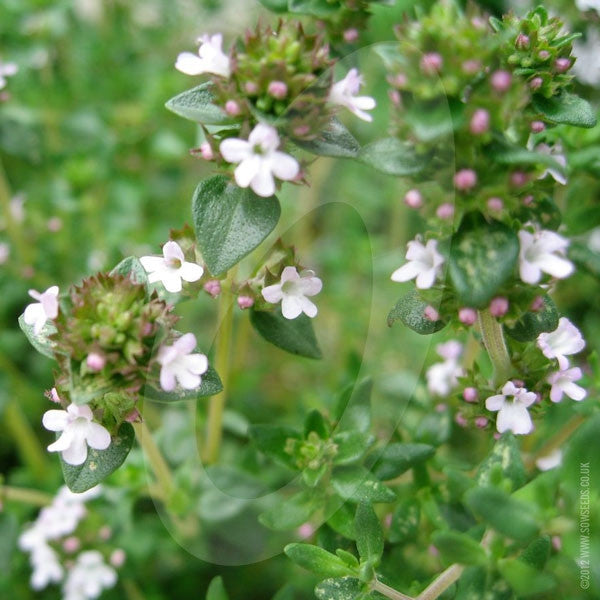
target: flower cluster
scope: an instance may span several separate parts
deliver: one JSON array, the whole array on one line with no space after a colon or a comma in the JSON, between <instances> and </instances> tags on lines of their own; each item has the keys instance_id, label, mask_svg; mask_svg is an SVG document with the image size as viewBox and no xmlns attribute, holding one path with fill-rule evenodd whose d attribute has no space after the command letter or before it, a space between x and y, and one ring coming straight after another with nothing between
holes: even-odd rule
<instances>
[{"instance_id":1,"label":"flower cluster","mask_svg":"<svg viewBox=\"0 0 600 600\"><path fill-rule=\"evenodd\" d=\"M198 56L188 52L180 53L175 68L189 75L207 74L211 76L210 89L215 101L229 121L226 129L205 131L206 141L200 148L200 154L206 159L236 164L234 176L239 187L251 187L259 196L271 196L275 190L274 177L283 181L295 180L301 176L301 168L297 160L281 150L286 140L305 141L313 140L326 129L337 107L345 107L363 120L372 120L366 111L375 107L375 100L358 94L363 81L357 70L353 69L339 82L333 82L333 60L321 35L307 34L297 21L279 22L278 28L260 27L249 33L226 53L223 48L222 34L206 35L199 38Z\"/></svg>"},{"instance_id":2,"label":"flower cluster","mask_svg":"<svg viewBox=\"0 0 600 600\"><path fill-rule=\"evenodd\" d=\"M52 583L57 584L63 582L63 600L84 600L97 598L103 589L113 587L117 580L116 568L121 567L125 559L124 551L120 549L113 550L109 558L110 565L106 562L103 554L97 550L81 550L88 544L104 544L110 535L110 530L103 526L99 531L86 525L85 518L88 512L86 502L98 498L103 490L97 486L81 494L74 494L63 485L50 505L41 510L36 520L20 535L18 543L21 550L29 553L31 566L33 570L30 582L32 588L37 591L45 588Z\"/></svg>"}]
</instances>

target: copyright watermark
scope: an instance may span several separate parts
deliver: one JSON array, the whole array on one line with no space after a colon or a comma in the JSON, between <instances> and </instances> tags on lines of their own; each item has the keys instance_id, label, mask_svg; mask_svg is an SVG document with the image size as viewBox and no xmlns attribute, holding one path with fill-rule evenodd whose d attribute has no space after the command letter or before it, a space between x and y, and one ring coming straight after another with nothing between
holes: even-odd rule
<instances>
[{"instance_id":1,"label":"copyright watermark","mask_svg":"<svg viewBox=\"0 0 600 600\"><path fill-rule=\"evenodd\" d=\"M590 531L590 462L580 463L579 480L579 534L580 534L578 563L579 567L579 584L581 589L589 589L590 585L590 547L589 543Z\"/></svg>"}]
</instances>

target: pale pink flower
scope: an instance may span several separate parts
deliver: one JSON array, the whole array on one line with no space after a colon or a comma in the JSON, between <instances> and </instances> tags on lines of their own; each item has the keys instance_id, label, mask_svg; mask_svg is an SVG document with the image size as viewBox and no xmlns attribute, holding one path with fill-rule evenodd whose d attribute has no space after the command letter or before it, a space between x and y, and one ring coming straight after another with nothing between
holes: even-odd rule
<instances>
[{"instance_id":1,"label":"pale pink flower","mask_svg":"<svg viewBox=\"0 0 600 600\"><path fill-rule=\"evenodd\" d=\"M433 286L443 264L445 259L437 250L437 240L430 240L424 245L418 240L408 241L406 256L407 263L393 272L391 276L392 281L399 282L405 282L416 278L416 287L422 289L427 289Z\"/></svg>"},{"instance_id":2,"label":"pale pink flower","mask_svg":"<svg viewBox=\"0 0 600 600\"><path fill-rule=\"evenodd\" d=\"M551 359L556 358L561 370L565 370L569 367L569 362L566 356L578 353L585 347L585 341L580 332L568 318L560 317L558 327L553 332L544 332L538 335L537 344L547 358Z\"/></svg>"},{"instance_id":3,"label":"pale pink flower","mask_svg":"<svg viewBox=\"0 0 600 600\"><path fill-rule=\"evenodd\" d=\"M163 256L145 256L140 258L141 264L148 273L148 282L153 283L161 281L167 291L173 293L181 292L182 288L182 280L188 282L194 282L200 279L204 272L203 268L198 264L185 261L184 253L178 243L173 241L167 241L163 247Z\"/></svg>"},{"instance_id":4,"label":"pale pink flower","mask_svg":"<svg viewBox=\"0 0 600 600\"><path fill-rule=\"evenodd\" d=\"M569 244L567 239L552 231L544 230L533 233L522 229L518 234L520 243L519 265L520 277L524 283L535 284L539 282L543 272L560 279L570 276L574 270L574 266L564 255Z\"/></svg>"},{"instance_id":5,"label":"pale pink flower","mask_svg":"<svg viewBox=\"0 0 600 600\"><path fill-rule=\"evenodd\" d=\"M371 110L376 107L376 102L372 97L366 96L357 96L363 81L356 68L352 68L343 79L333 84L329 94L329 101L334 104L340 105L345 107L362 120L372 122L372 116L364 111Z\"/></svg>"},{"instance_id":6,"label":"pale pink flower","mask_svg":"<svg viewBox=\"0 0 600 600\"><path fill-rule=\"evenodd\" d=\"M533 423L529 414L528 409L537 399L537 395L533 392L529 392L523 387L517 387L512 381L508 381L502 388L502 393L487 398L485 403L487 410L497 412L496 428L499 433L503 433L508 430L512 431L515 434L529 434L533 429Z\"/></svg>"},{"instance_id":7,"label":"pale pink flower","mask_svg":"<svg viewBox=\"0 0 600 600\"><path fill-rule=\"evenodd\" d=\"M183 389L189 390L198 388L201 383L201 376L208 370L208 360L204 354L192 353L197 343L194 334L188 333L182 336L171 345L162 345L159 349L157 359L161 366L160 375L160 384L163 390L170 392L176 389L177 381Z\"/></svg>"},{"instance_id":8,"label":"pale pink flower","mask_svg":"<svg viewBox=\"0 0 600 600\"><path fill-rule=\"evenodd\" d=\"M188 52L180 53L175 64L176 69L186 74L195 76L205 73L209 73L221 76L226 78L230 76L230 58L222 51L223 36L219 33L212 35L204 35L198 39L199 45L198 55Z\"/></svg>"},{"instance_id":9,"label":"pale pink flower","mask_svg":"<svg viewBox=\"0 0 600 600\"><path fill-rule=\"evenodd\" d=\"M264 287L261 294L268 303L281 303L282 315L287 319L295 319L303 313L312 318L317 315L318 310L315 304L308 298L319 293L322 288L322 281L310 270L304 270L299 274L295 267L287 266L283 270L280 283Z\"/></svg>"},{"instance_id":10,"label":"pale pink flower","mask_svg":"<svg viewBox=\"0 0 600 600\"><path fill-rule=\"evenodd\" d=\"M56 318L58 314L58 307L59 309L58 298L59 290L58 286L52 286L42 293L32 289L28 292L31 297L39 302L29 304L25 309L23 317L26 324L33 326L33 330L36 335L40 334L47 320Z\"/></svg>"},{"instance_id":11,"label":"pale pink flower","mask_svg":"<svg viewBox=\"0 0 600 600\"><path fill-rule=\"evenodd\" d=\"M547 381L551 386L550 397L551 401L557 403L561 401L564 394L576 401L582 401L587 395L587 391L575 383L583 377L581 369L577 367L569 369L561 370L548 376Z\"/></svg>"}]
</instances>

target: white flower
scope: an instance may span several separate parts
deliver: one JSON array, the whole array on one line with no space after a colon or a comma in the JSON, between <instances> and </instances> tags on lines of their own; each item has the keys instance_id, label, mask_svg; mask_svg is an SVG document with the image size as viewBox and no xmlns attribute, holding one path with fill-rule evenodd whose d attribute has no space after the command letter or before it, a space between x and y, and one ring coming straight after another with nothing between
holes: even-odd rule
<instances>
[{"instance_id":1,"label":"white flower","mask_svg":"<svg viewBox=\"0 0 600 600\"><path fill-rule=\"evenodd\" d=\"M63 460L67 463L73 465L79 465L84 463L87 457L87 446L97 450L105 450L110 445L111 437L108 431L101 425L93 421L93 414L89 406L83 405L70 404L66 410L49 410L43 416L42 422L45 428L51 431L62 431L61 436L47 448L51 452L61 452Z\"/></svg>"},{"instance_id":2,"label":"white flower","mask_svg":"<svg viewBox=\"0 0 600 600\"><path fill-rule=\"evenodd\" d=\"M334 104L340 105L345 107L362 120L372 122L372 116L364 111L371 110L376 107L376 102L372 97L366 96L357 96L363 81L356 68L352 68L343 79L333 84L329 94L329 101Z\"/></svg>"},{"instance_id":3,"label":"white flower","mask_svg":"<svg viewBox=\"0 0 600 600\"><path fill-rule=\"evenodd\" d=\"M175 293L181 292L182 288L182 280L189 282L194 282L200 279L204 272L203 268L198 264L185 261L184 255L182 250L178 243L173 241L167 241L163 247L163 256L145 256L140 258L140 261L145 270L149 273L148 280L151 283L161 281L168 292Z\"/></svg>"},{"instance_id":4,"label":"white flower","mask_svg":"<svg viewBox=\"0 0 600 600\"><path fill-rule=\"evenodd\" d=\"M563 453L560 449L556 449L548 455L538 458L536 461L536 465L540 471L545 471L550 470L556 468L562 464Z\"/></svg>"},{"instance_id":5,"label":"white flower","mask_svg":"<svg viewBox=\"0 0 600 600\"><path fill-rule=\"evenodd\" d=\"M208 370L208 361L206 356L202 354L192 354L197 342L193 333L187 333L175 341L173 345L164 345L160 347L157 359L161 366L160 377L160 384L163 390L170 392L175 390L177 380L183 389L195 389L201 385L201 376Z\"/></svg>"},{"instance_id":6,"label":"white flower","mask_svg":"<svg viewBox=\"0 0 600 600\"><path fill-rule=\"evenodd\" d=\"M429 392L446 398L450 393L458 384L458 378L465 373L459 363L459 359L462 353L463 345L453 339L443 344L439 344L436 348L438 355L445 359L444 362L435 363L426 372L427 385Z\"/></svg>"},{"instance_id":7,"label":"white flower","mask_svg":"<svg viewBox=\"0 0 600 600\"><path fill-rule=\"evenodd\" d=\"M582 378L583 374L580 368L575 367L570 369L561 370L552 374L547 378L547 382L551 385L550 397L551 401L557 403L561 401L564 394L576 401L581 401L586 397L587 391L574 382Z\"/></svg>"},{"instance_id":8,"label":"white flower","mask_svg":"<svg viewBox=\"0 0 600 600\"><path fill-rule=\"evenodd\" d=\"M542 230L532 234L524 229L518 232L520 243L519 266L521 280L532 285L538 283L542 276L542 271L556 278L562 279L571 275L574 270L573 264L563 256L569 244L567 239L552 231Z\"/></svg>"},{"instance_id":9,"label":"white flower","mask_svg":"<svg viewBox=\"0 0 600 600\"><path fill-rule=\"evenodd\" d=\"M50 583L56 583L62 580L63 576L63 569L59 561L57 553L46 543L42 543L33 548L30 557L30 562L33 569L32 575L30 581L31 587L35 590L40 590L46 587Z\"/></svg>"},{"instance_id":10,"label":"white flower","mask_svg":"<svg viewBox=\"0 0 600 600\"><path fill-rule=\"evenodd\" d=\"M594 10L600 14L600 0L576 0L575 3L578 9L583 12L590 10Z\"/></svg>"},{"instance_id":11,"label":"white flower","mask_svg":"<svg viewBox=\"0 0 600 600\"><path fill-rule=\"evenodd\" d=\"M15 75L18 71L18 66L14 63L4 63L0 61L0 90L4 88L7 84L6 77Z\"/></svg>"},{"instance_id":12,"label":"white flower","mask_svg":"<svg viewBox=\"0 0 600 600\"><path fill-rule=\"evenodd\" d=\"M408 248L406 254L407 263L393 272L391 276L392 281L399 282L406 282L416 277L416 287L423 289L431 288L434 284L436 278L440 271L445 259L437 250L437 240L430 240L424 245L418 240L408 242Z\"/></svg>"},{"instance_id":13,"label":"white flower","mask_svg":"<svg viewBox=\"0 0 600 600\"><path fill-rule=\"evenodd\" d=\"M180 71L189 75L199 75L205 73L209 73L222 76L226 78L230 76L230 58L223 52L222 47L223 37L221 33L211 35L204 35L198 39L199 46L198 55L188 52L179 53L175 66Z\"/></svg>"},{"instance_id":14,"label":"white flower","mask_svg":"<svg viewBox=\"0 0 600 600\"><path fill-rule=\"evenodd\" d=\"M547 167L545 171L537 178L542 179L549 175L558 183L562 185L566 185L567 181L564 171L566 170L567 162L566 156L564 155L562 146L559 142L553 146L543 143L536 145L535 150L540 153L550 156L563 168L561 170L551 167Z\"/></svg>"},{"instance_id":15,"label":"white flower","mask_svg":"<svg viewBox=\"0 0 600 600\"><path fill-rule=\"evenodd\" d=\"M497 430L500 434L510 429L514 434L529 434L533 429L533 424L527 408L535 402L537 395L533 392L528 392L525 388L516 386L512 381L508 381L502 389L502 394L492 396L487 398L485 404L488 411L498 411L496 423ZM510 400L506 397L511 397L514 399Z\"/></svg>"},{"instance_id":16,"label":"white flower","mask_svg":"<svg viewBox=\"0 0 600 600\"><path fill-rule=\"evenodd\" d=\"M33 326L34 333L37 335L41 332L44 325L48 319L55 319L58 314L58 296L59 290L58 286L52 286L42 293L32 289L28 292L31 297L38 301L30 304L25 308L24 315L24 320L26 324Z\"/></svg>"},{"instance_id":17,"label":"white flower","mask_svg":"<svg viewBox=\"0 0 600 600\"><path fill-rule=\"evenodd\" d=\"M600 60L597 59L600 54L600 33L596 27L588 27L586 32L585 41L580 40L575 40L573 44L573 54L576 58L573 67L573 71L578 79L581 83L595 87L600 87Z\"/></svg>"},{"instance_id":18,"label":"white flower","mask_svg":"<svg viewBox=\"0 0 600 600\"><path fill-rule=\"evenodd\" d=\"M547 358L557 358L560 369L564 370L568 368L569 362L566 356L578 353L585 347L585 341L582 336L580 331L565 317L561 317L557 328L551 332L545 332L538 335L537 344Z\"/></svg>"},{"instance_id":19,"label":"white flower","mask_svg":"<svg viewBox=\"0 0 600 600\"><path fill-rule=\"evenodd\" d=\"M85 600L98 598L104 589L114 586L117 580L117 576L116 571L105 563L102 554L95 550L91 550L79 553L75 564L69 572L63 587L63 600Z\"/></svg>"},{"instance_id":20,"label":"white flower","mask_svg":"<svg viewBox=\"0 0 600 600\"><path fill-rule=\"evenodd\" d=\"M316 305L307 298L318 294L322 288L322 281L310 270L304 270L299 274L295 267L287 266L282 271L280 283L264 287L261 294L268 303L276 303L281 302L282 315L287 319L294 319L303 313L312 318L316 316L318 311Z\"/></svg>"},{"instance_id":21,"label":"white flower","mask_svg":"<svg viewBox=\"0 0 600 600\"><path fill-rule=\"evenodd\" d=\"M274 176L282 180L292 180L298 175L300 167L295 158L277 150L281 144L276 128L259 122L251 132L248 141L236 138L229 138L222 141L220 145L220 152L226 161L232 163L239 163L234 172L236 183L243 188L250 187L259 196L268 197L274 194L275 190Z\"/></svg>"}]
</instances>

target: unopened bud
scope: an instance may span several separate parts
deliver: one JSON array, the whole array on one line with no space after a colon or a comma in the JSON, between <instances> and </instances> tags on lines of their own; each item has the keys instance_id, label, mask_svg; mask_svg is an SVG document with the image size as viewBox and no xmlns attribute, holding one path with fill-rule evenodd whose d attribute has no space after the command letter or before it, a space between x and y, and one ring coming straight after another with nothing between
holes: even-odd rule
<instances>
[{"instance_id":1,"label":"unopened bud","mask_svg":"<svg viewBox=\"0 0 600 600\"><path fill-rule=\"evenodd\" d=\"M242 295L237 298L237 303L240 309L244 310L247 309L251 308L254 304L254 298L247 296Z\"/></svg>"},{"instance_id":2,"label":"unopened bud","mask_svg":"<svg viewBox=\"0 0 600 600\"><path fill-rule=\"evenodd\" d=\"M454 205L450 203L443 203L437 208L436 213L437 217L444 220L448 220L454 217Z\"/></svg>"},{"instance_id":3,"label":"unopened bud","mask_svg":"<svg viewBox=\"0 0 600 600\"><path fill-rule=\"evenodd\" d=\"M475 418L475 424L478 428L482 429L486 427L488 423L488 419L484 416L480 416Z\"/></svg>"},{"instance_id":4,"label":"unopened bud","mask_svg":"<svg viewBox=\"0 0 600 600\"><path fill-rule=\"evenodd\" d=\"M510 179L510 183L514 186L519 187L523 186L527 183L529 178L527 174L521 171L516 171L511 174Z\"/></svg>"},{"instance_id":5,"label":"unopened bud","mask_svg":"<svg viewBox=\"0 0 600 600\"><path fill-rule=\"evenodd\" d=\"M475 59L469 59L462 63L461 67L464 73L469 74L475 74L480 71L482 66L480 61Z\"/></svg>"},{"instance_id":6,"label":"unopened bud","mask_svg":"<svg viewBox=\"0 0 600 600\"><path fill-rule=\"evenodd\" d=\"M239 115L241 112L239 105L236 101L232 100L228 100L225 105L225 112L229 115L234 117Z\"/></svg>"},{"instance_id":7,"label":"unopened bud","mask_svg":"<svg viewBox=\"0 0 600 600\"><path fill-rule=\"evenodd\" d=\"M252 95L256 94L258 91L258 87L256 83L251 81L249 81L245 83L245 90L247 94Z\"/></svg>"},{"instance_id":8,"label":"unopened bud","mask_svg":"<svg viewBox=\"0 0 600 600\"><path fill-rule=\"evenodd\" d=\"M476 322L477 318L477 313L475 309L468 307L464 307L460 309L458 314L460 322L467 326L471 326Z\"/></svg>"},{"instance_id":9,"label":"unopened bud","mask_svg":"<svg viewBox=\"0 0 600 600\"><path fill-rule=\"evenodd\" d=\"M460 412L455 415L455 420L456 424L463 428L464 428L468 425L468 421L467 420Z\"/></svg>"},{"instance_id":10,"label":"unopened bud","mask_svg":"<svg viewBox=\"0 0 600 600\"><path fill-rule=\"evenodd\" d=\"M276 99L282 99L286 97L288 92L288 88L285 82L279 81L270 82L267 90L269 94Z\"/></svg>"},{"instance_id":11,"label":"unopened bud","mask_svg":"<svg viewBox=\"0 0 600 600\"><path fill-rule=\"evenodd\" d=\"M350 29L345 30L343 34L344 40L349 43L354 42L358 39L359 35L359 31L358 30L354 28L350 28Z\"/></svg>"},{"instance_id":12,"label":"unopened bud","mask_svg":"<svg viewBox=\"0 0 600 600\"><path fill-rule=\"evenodd\" d=\"M464 191L471 189L476 185L477 181L477 176L474 170L470 169L462 169L455 174L454 178L454 182L457 189Z\"/></svg>"},{"instance_id":13,"label":"unopened bud","mask_svg":"<svg viewBox=\"0 0 600 600\"><path fill-rule=\"evenodd\" d=\"M497 70L492 74L491 79L491 84L494 90L499 93L506 92L510 88L512 81L512 77L509 71L501 70Z\"/></svg>"},{"instance_id":14,"label":"unopened bud","mask_svg":"<svg viewBox=\"0 0 600 600\"><path fill-rule=\"evenodd\" d=\"M538 312L542 310L544 307L544 300L543 296L537 296L533 301L530 307L530 310L534 312Z\"/></svg>"},{"instance_id":15,"label":"unopened bud","mask_svg":"<svg viewBox=\"0 0 600 600\"><path fill-rule=\"evenodd\" d=\"M421 59L420 65L423 72L427 75L433 75L440 72L443 64L443 59L439 53L432 52L424 55Z\"/></svg>"},{"instance_id":16,"label":"unopened bud","mask_svg":"<svg viewBox=\"0 0 600 600\"><path fill-rule=\"evenodd\" d=\"M546 127L544 122L542 121L537 120L532 122L530 126L533 133L539 133L545 130Z\"/></svg>"},{"instance_id":17,"label":"unopened bud","mask_svg":"<svg viewBox=\"0 0 600 600\"><path fill-rule=\"evenodd\" d=\"M472 403L476 403L478 400L478 395L479 397L478 390L474 387L468 387L463 390L463 399L467 402Z\"/></svg>"},{"instance_id":18,"label":"unopened bud","mask_svg":"<svg viewBox=\"0 0 600 600\"><path fill-rule=\"evenodd\" d=\"M86 364L88 368L92 371L97 372L101 371L104 367L106 363L106 358L102 354L95 352L91 352L86 359Z\"/></svg>"},{"instance_id":19,"label":"unopened bud","mask_svg":"<svg viewBox=\"0 0 600 600\"><path fill-rule=\"evenodd\" d=\"M487 204L488 209L495 212L499 212L504 209L504 204L502 199L498 197L492 197L488 199Z\"/></svg>"},{"instance_id":20,"label":"unopened bud","mask_svg":"<svg viewBox=\"0 0 600 600\"><path fill-rule=\"evenodd\" d=\"M411 189L405 194L404 199L405 204L411 208L417 209L423 206L423 200L422 195L419 191L415 189Z\"/></svg>"},{"instance_id":21,"label":"unopened bud","mask_svg":"<svg viewBox=\"0 0 600 600\"><path fill-rule=\"evenodd\" d=\"M538 57L539 59L544 61L548 59L550 57L550 53L548 51L544 50L543 50L538 53Z\"/></svg>"},{"instance_id":22,"label":"unopened bud","mask_svg":"<svg viewBox=\"0 0 600 600\"><path fill-rule=\"evenodd\" d=\"M530 81L529 85L532 90L535 91L542 87L543 83L543 79L540 77L535 77Z\"/></svg>"},{"instance_id":23,"label":"unopened bud","mask_svg":"<svg viewBox=\"0 0 600 600\"><path fill-rule=\"evenodd\" d=\"M430 321L434 322L438 321L440 316L438 312L435 308L430 305L429 305L427 306L426 306L423 313L425 318Z\"/></svg>"},{"instance_id":24,"label":"unopened bud","mask_svg":"<svg viewBox=\"0 0 600 600\"><path fill-rule=\"evenodd\" d=\"M490 115L488 111L484 109L477 109L474 113L471 119L469 128L471 132L475 135L480 135L487 132L489 130L490 122Z\"/></svg>"},{"instance_id":25,"label":"unopened bud","mask_svg":"<svg viewBox=\"0 0 600 600\"><path fill-rule=\"evenodd\" d=\"M517 37L515 41L515 47L520 50L524 50L528 48L530 44L530 39L526 34L520 33Z\"/></svg>"},{"instance_id":26,"label":"unopened bud","mask_svg":"<svg viewBox=\"0 0 600 600\"><path fill-rule=\"evenodd\" d=\"M64 540L62 545L63 549L66 553L71 554L77 551L81 546L80 539L74 536L70 536Z\"/></svg>"},{"instance_id":27,"label":"unopened bud","mask_svg":"<svg viewBox=\"0 0 600 600\"><path fill-rule=\"evenodd\" d=\"M204 291L214 298L218 296L221 292L221 285L219 280L214 280L214 279L206 282L203 287Z\"/></svg>"},{"instance_id":28,"label":"unopened bud","mask_svg":"<svg viewBox=\"0 0 600 600\"><path fill-rule=\"evenodd\" d=\"M507 298L503 297L496 297L491 300L489 308L491 315L497 318L503 317L508 311L509 306L509 302Z\"/></svg>"},{"instance_id":29,"label":"unopened bud","mask_svg":"<svg viewBox=\"0 0 600 600\"><path fill-rule=\"evenodd\" d=\"M565 57L561 58L558 58L555 62L555 67L556 71L560 73L564 73L568 71L570 69L571 65L571 60L568 58L563 58Z\"/></svg>"},{"instance_id":30,"label":"unopened bud","mask_svg":"<svg viewBox=\"0 0 600 600\"><path fill-rule=\"evenodd\" d=\"M125 562L126 558L126 554L124 550L119 548L113 551L110 556L109 561L112 566L116 568L120 568Z\"/></svg>"},{"instance_id":31,"label":"unopened bud","mask_svg":"<svg viewBox=\"0 0 600 600\"><path fill-rule=\"evenodd\" d=\"M213 160L214 156L214 153L211 146L209 142L205 142L201 144L200 149L200 153L203 158L208 161Z\"/></svg>"}]
</instances>

